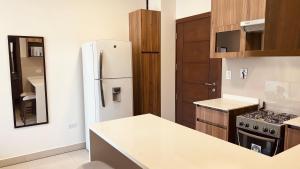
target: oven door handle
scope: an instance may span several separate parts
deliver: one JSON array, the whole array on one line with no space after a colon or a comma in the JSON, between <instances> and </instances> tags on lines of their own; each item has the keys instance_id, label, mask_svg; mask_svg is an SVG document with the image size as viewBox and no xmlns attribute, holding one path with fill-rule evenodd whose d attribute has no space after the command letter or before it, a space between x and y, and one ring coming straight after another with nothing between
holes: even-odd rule
<instances>
[{"instance_id":1,"label":"oven door handle","mask_svg":"<svg viewBox=\"0 0 300 169\"><path fill-rule=\"evenodd\" d=\"M256 135L245 132L239 129L238 128L238 133L248 136L254 138L265 141L275 143L276 141L276 139L268 138L260 136L256 136Z\"/></svg>"}]
</instances>

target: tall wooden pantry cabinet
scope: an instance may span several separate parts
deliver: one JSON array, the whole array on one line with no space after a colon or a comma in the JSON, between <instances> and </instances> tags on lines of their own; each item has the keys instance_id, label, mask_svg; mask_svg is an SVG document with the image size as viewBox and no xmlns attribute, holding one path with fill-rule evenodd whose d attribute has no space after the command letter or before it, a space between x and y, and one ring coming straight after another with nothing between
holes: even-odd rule
<instances>
[{"instance_id":1,"label":"tall wooden pantry cabinet","mask_svg":"<svg viewBox=\"0 0 300 169\"><path fill-rule=\"evenodd\" d=\"M145 10L141 9L133 12L129 14L130 22L130 40L132 43L133 57L132 61L133 69L133 77L134 111L134 115L138 115L150 113L161 117L161 67L161 61L160 57L161 45L161 13L158 11Z\"/></svg>"}]
</instances>

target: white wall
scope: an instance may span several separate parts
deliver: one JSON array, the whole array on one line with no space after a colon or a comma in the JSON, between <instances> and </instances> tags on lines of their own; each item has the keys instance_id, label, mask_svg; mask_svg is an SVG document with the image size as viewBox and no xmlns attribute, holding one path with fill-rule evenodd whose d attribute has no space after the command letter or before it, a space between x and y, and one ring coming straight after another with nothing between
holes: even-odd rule
<instances>
[{"instance_id":1,"label":"white wall","mask_svg":"<svg viewBox=\"0 0 300 169\"><path fill-rule=\"evenodd\" d=\"M182 18L199 14L209 12L211 11L211 0L176 0L176 18L178 19Z\"/></svg>"},{"instance_id":2,"label":"white wall","mask_svg":"<svg viewBox=\"0 0 300 169\"><path fill-rule=\"evenodd\" d=\"M176 39L175 35L176 31L176 3L172 0L161 0L161 7L162 11L161 18L162 27L161 29L162 33L161 48L161 103L161 107L162 117L175 122L175 67L176 57L175 52L176 48Z\"/></svg>"},{"instance_id":3,"label":"white wall","mask_svg":"<svg viewBox=\"0 0 300 169\"><path fill-rule=\"evenodd\" d=\"M300 57L266 57L262 58L257 58L235 59L223 59L223 74L222 87L223 93L226 93L251 97L255 97L267 102L268 109L290 113L300 115L300 69ZM249 74L248 78L245 80L240 79L239 72L241 68L248 68ZM225 74L226 70L232 70L232 80L225 80Z\"/></svg>"},{"instance_id":4,"label":"white wall","mask_svg":"<svg viewBox=\"0 0 300 169\"><path fill-rule=\"evenodd\" d=\"M12 157L64 146L84 142L83 111L82 74L80 52L80 45L86 41L102 38L129 40L128 12L145 7L145 2L140 0L46 0L42 1L38 0L28 0L24 1L16 0L0 0L0 21L2 21L0 28L0 79L1 83L0 92L0 105L1 109L0 116L0 159L4 159ZM49 116L50 124L39 126L20 129L14 129L13 122L13 116L11 96L9 62L7 40L7 35L24 35L41 36L45 37L46 59L46 67L48 91ZM69 129L69 124L76 124L76 128Z\"/></svg>"},{"instance_id":5,"label":"white wall","mask_svg":"<svg viewBox=\"0 0 300 169\"><path fill-rule=\"evenodd\" d=\"M149 8L150 10L154 10L161 11L161 9L162 1L165 1L163 0L149 0Z\"/></svg>"}]
</instances>

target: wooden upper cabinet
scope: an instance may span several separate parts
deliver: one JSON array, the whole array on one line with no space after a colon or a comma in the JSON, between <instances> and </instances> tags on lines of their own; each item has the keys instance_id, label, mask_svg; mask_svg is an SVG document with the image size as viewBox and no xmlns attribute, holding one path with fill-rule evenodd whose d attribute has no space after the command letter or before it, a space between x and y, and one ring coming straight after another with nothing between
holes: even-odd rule
<instances>
[{"instance_id":1,"label":"wooden upper cabinet","mask_svg":"<svg viewBox=\"0 0 300 169\"><path fill-rule=\"evenodd\" d=\"M266 0L212 0L212 15L213 19L212 20L212 24L216 27L232 25L240 25L240 22L243 21L261 19L265 18L266 8Z\"/></svg>"},{"instance_id":2,"label":"wooden upper cabinet","mask_svg":"<svg viewBox=\"0 0 300 169\"><path fill-rule=\"evenodd\" d=\"M243 21L243 14L242 14L244 10L244 0L212 0L212 23L213 27L227 26L230 25L239 25L241 21L242 19Z\"/></svg>"},{"instance_id":3,"label":"wooden upper cabinet","mask_svg":"<svg viewBox=\"0 0 300 169\"><path fill-rule=\"evenodd\" d=\"M211 58L227 58L261 56L300 56L300 24L299 20L300 12L299 8L300 4L300 0L212 0L212 20L211 43ZM263 30L251 32L247 32L239 25L243 21L257 20L258 19L265 19L265 29Z\"/></svg>"},{"instance_id":4,"label":"wooden upper cabinet","mask_svg":"<svg viewBox=\"0 0 300 169\"><path fill-rule=\"evenodd\" d=\"M243 14L244 16L243 20L244 18L246 21L250 20L263 19L265 18L266 8L266 0L242 0L240 1L244 1L244 9L247 9L243 12L246 12Z\"/></svg>"},{"instance_id":5,"label":"wooden upper cabinet","mask_svg":"<svg viewBox=\"0 0 300 169\"><path fill-rule=\"evenodd\" d=\"M268 0L266 10L267 15L266 17L265 40L265 50L278 50L291 52L292 51L298 51L298 55L300 48L300 21L299 23L300 11L299 9L300 5L300 0Z\"/></svg>"},{"instance_id":6,"label":"wooden upper cabinet","mask_svg":"<svg viewBox=\"0 0 300 169\"><path fill-rule=\"evenodd\" d=\"M142 25L141 32L141 36L142 36L141 40L142 40L141 44L141 48L142 52L160 52L160 38L161 30L160 26L161 20L161 13L158 11L153 11L141 10L141 27Z\"/></svg>"}]
</instances>

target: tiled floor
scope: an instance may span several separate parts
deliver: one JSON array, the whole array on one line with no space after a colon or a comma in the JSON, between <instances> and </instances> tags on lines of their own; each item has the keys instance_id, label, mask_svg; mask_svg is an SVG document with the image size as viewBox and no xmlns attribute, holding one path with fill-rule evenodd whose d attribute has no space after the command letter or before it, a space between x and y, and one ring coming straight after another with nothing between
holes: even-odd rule
<instances>
[{"instance_id":1,"label":"tiled floor","mask_svg":"<svg viewBox=\"0 0 300 169\"><path fill-rule=\"evenodd\" d=\"M81 165L88 162L89 160L89 156L87 151L85 150L79 150L81 151L76 151L64 154L46 158L33 161L16 165L2 168L0 169L76 169Z\"/></svg>"}]
</instances>

